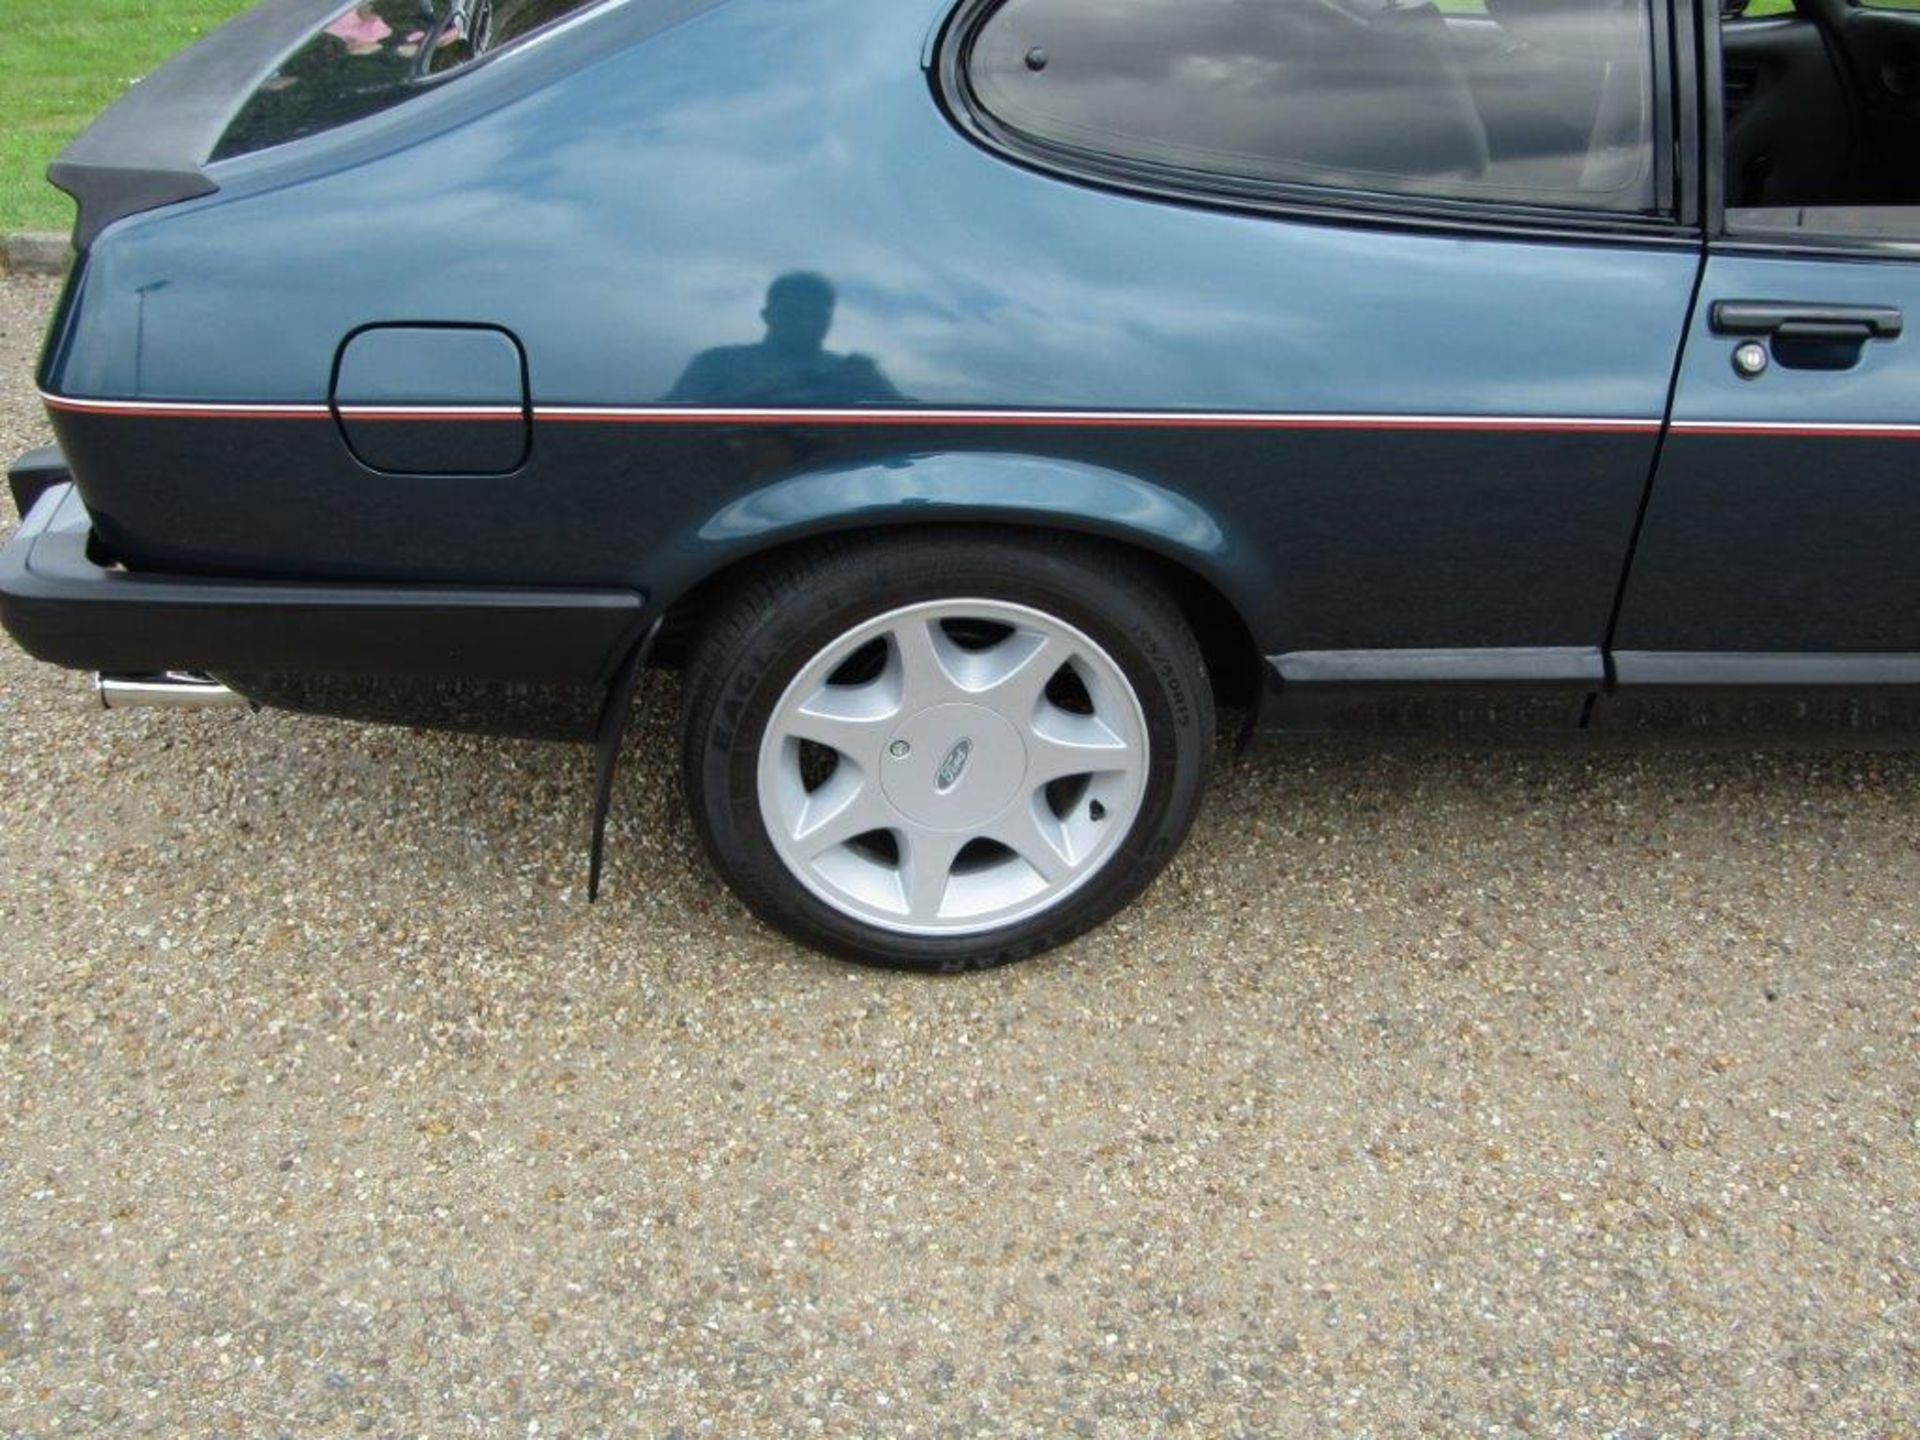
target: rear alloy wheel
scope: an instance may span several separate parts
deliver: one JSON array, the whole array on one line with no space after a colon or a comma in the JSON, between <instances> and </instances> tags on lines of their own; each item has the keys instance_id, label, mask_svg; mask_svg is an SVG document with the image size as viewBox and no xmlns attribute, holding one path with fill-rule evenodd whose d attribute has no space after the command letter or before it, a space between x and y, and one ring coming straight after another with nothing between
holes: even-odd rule
<instances>
[{"instance_id":1,"label":"rear alloy wheel","mask_svg":"<svg viewBox=\"0 0 1920 1440\"><path fill-rule=\"evenodd\" d=\"M749 588L708 634L688 679L686 774L693 808L714 861L755 912L807 943L866 962L936 969L978 968L1035 953L1096 924L1143 889L1183 837L1199 797L1211 744L1212 710L1199 650L1178 612L1145 575L1093 547L945 536L862 544L802 561Z\"/></svg>"}]
</instances>

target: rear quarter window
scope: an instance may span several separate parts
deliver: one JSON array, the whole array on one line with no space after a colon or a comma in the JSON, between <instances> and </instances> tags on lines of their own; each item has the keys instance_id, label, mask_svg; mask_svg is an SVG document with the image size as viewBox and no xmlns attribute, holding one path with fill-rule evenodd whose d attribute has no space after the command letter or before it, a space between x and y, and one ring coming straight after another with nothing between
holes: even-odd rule
<instances>
[{"instance_id":1,"label":"rear quarter window","mask_svg":"<svg viewBox=\"0 0 1920 1440\"><path fill-rule=\"evenodd\" d=\"M1070 162L1076 157L1187 178L1203 189L1210 179L1634 214L1655 211L1653 43L1647 0L1206 0L1001 0L975 25L962 65L975 107L1007 132Z\"/></svg>"},{"instance_id":2,"label":"rear quarter window","mask_svg":"<svg viewBox=\"0 0 1920 1440\"><path fill-rule=\"evenodd\" d=\"M265 149L357 120L402 102L484 56L603 0L365 0L346 7L286 60L247 98L211 156L218 160Z\"/></svg>"}]
</instances>

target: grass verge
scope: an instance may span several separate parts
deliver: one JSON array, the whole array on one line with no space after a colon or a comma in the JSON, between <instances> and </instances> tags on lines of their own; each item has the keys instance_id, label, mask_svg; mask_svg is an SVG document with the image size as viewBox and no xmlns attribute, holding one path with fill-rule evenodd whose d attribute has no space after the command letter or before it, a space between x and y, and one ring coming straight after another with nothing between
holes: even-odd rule
<instances>
[{"instance_id":1,"label":"grass verge","mask_svg":"<svg viewBox=\"0 0 1920 1440\"><path fill-rule=\"evenodd\" d=\"M72 203L43 179L46 165L66 141L139 77L245 7L248 0L7 0L0 1L0 124L0 230L64 230L71 225Z\"/></svg>"}]
</instances>

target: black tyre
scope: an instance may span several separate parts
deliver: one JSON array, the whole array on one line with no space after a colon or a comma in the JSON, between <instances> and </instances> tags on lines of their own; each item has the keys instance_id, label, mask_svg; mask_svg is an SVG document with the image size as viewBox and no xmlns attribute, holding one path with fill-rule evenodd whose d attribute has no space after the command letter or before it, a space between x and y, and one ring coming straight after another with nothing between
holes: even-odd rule
<instances>
[{"instance_id":1,"label":"black tyre","mask_svg":"<svg viewBox=\"0 0 1920 1440\"><path fill-rule=\"evenodd\" d=\"M1143 891L1182 842L1197 808L1211 757L1214 706L1201 652L1182 615L1145 567L1097 542L957 529L831 544L770 566L725 597L695 648L685 686L683 773L690 808L713 863L755 914L803 943L859 962L942 972L991 967L1053 948L1104 920Z\"/></svg>"}]
</instances>

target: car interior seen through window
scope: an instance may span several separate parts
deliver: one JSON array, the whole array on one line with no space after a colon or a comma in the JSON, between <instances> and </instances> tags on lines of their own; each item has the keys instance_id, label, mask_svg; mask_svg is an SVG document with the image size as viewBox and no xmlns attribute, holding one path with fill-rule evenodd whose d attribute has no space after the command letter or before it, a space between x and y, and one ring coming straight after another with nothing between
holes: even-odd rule
<instances>
[{"instance_id":1,"label":"car interior seen through window","mask_svg":"<svg viewBox=\"0 0 1920 1440\"><path fill-rule=\"evenodd\" d=\"M1006 0L982 24L971 50L969 80L981 109L1020 137L1069 154L1206 180L1218 178L1632 214L1658 210L1655 182L1651 27L1645 0L1196 0Z\"/></svg>"},{"instance_id":2,"label":"car interior seen through window","mask_svg":"<svg viewBox=\"0 0 1920 1440\"><path fill-rule=\"evenodd\" d=\"M223 159L280 144L369 116L409 98L425 80L446 74L597 0L365 0L347 7L281 65L254 91L224 134L212 158Z\"/></svg>"},{"instance_id":3,"label":"car interior seen through window","mask_svg":"<svg viewBox=\"0 0 1920 1440\"><path fill-rule=\"evenodd\" d=\"M1727 225L1732 232L1920 240L1920 179L1912 164L1920 133L1920 0L1878 0L1858 4L1840 0L1733 0L1723 10L1721 24Z\"/></svg>"}]
</instances>

